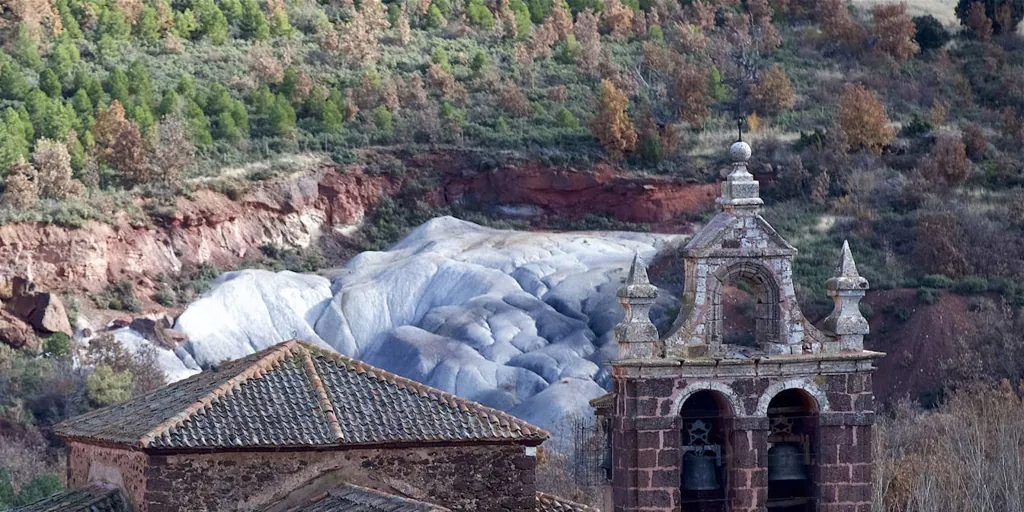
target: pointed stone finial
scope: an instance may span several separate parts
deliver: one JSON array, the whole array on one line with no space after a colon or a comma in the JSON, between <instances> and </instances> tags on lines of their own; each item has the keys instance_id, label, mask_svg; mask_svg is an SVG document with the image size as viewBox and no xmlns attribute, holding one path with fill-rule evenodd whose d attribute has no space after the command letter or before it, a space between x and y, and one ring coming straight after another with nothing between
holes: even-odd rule
<instances>
[{"instance_id":1,"label":"pointed stone finial","mask_svg":"<svg viewBox=\"0 0 1024 512\"><path fill-rule=\"evenodd\" d=\"M619 289L617 294L625 312L624 319L614 328L619 347L619 359L649 359L657 356L656 347L659 337L657 329L650 320L650 310L657 298L659 290L649 282L646 267L636 251L624 286Z\"/></svg>"},{"instance_id":2,"label":"pointed stone finial","mask_svg":"<svg viewBox=\"0 0 1024 512\"><path fill-rule=\"evenodd\" d=\"M837 350L856 351L863 350L863 336L869 333L868 323L859 310L859 303L868 288L868 281L859 275L848 242L844 241L839 262L835 270L835 276L826 281L826 289L829 296L833 298L834 308L832 312L824 321L823 328L827 333L835 337L838 345Z\"/></svg>"},{"instance_id":3,"label":"pointed stone finial","mask_svg":"<svg viewBox=\"0 0 1024 512\"><path fill-rule=\"evenodd\" d=\"M722 195L715 201L723 210L734 209L749 209L758 210L764 201L759 197L759 184L747 170L747 165L752 153L751 147L745 142L740 140L730 145L729 152L733 169L722 184Z\"/></svg>"}]
</instances>

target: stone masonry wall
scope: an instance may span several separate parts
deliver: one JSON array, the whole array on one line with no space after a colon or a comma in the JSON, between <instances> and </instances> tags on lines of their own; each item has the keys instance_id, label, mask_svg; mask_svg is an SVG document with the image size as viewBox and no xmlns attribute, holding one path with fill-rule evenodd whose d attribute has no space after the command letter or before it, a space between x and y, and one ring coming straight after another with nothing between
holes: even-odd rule
<instances>
[{"instance_id":1,"label":"stone masonry wall","mask_svg":"<svg viewBox=\"0 0 1024 512\"><path fill-rule=\"evenodd\" d=\"M870 367L859 370L856 362L851 373L825 373L796 375L780 369L777 375L718 375L711 378L678 377L681 368L643 368L638 375L627 375L631 369L616 368L616 400L613 418L613 492L616 512L680 510L681 505L680 484L681 442L679 409L686 397L699 390L717 391L732 408L730 444L727 448L727 488L734 512L762 511L767 499L767 457L769 425L766 413L767 403L783 389L802 388L818 402L819 411L814 446L817 456L813 473L817 479L818 509L822 512L869 512L871 496L871 425L874 419Z\"/></svg>"},{"instance_id":2,"label":"stone masonry wall","mask_svg":"<svg viewBox=\"0 0 1024 512\"><path fill-rule=\"evenodd\" d=\"M145 478L146 456L143 452L124 449L111 448L70 441L68 458L67 487L72 488L82 487L94 482L105 482L123 487L129 499L139 512L145 512L138 505L142 503L145 490Z\"/></svg>"},{"instance_id":3,"label":"stone masonry wall","mask_svg":"<svg viewBox=\"0 0 1024 512\"><path fill-rule=\"evenodd\" d=\"M326 473L337 472L347 482L442 505L454 510L493 511L532 510L535 505L535 457L526 455L523 446L494 445L482 446L310 451L250 452L162 455L152 455L146 473L149 483L145 498L145 512L255 510L275 502L294 490Z\"/></svg>"}]
</instances>

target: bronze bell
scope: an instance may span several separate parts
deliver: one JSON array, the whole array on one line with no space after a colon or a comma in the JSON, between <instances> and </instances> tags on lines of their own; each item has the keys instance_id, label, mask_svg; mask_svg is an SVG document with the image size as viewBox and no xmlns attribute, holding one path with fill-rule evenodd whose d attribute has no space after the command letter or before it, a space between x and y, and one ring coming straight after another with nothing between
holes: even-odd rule
<instances>
[{"instance_id":1,"label":"bronze bell","mask_svg":"<svg viewBox=\"0 0 1024 512\"><path fill-rule=\"evenodd\" d=\"M804 462L804 455L798 443L780 443L774 445L769 449L767 454L768 468L768 481L800 481L808 479L807 471Z\"/></svg>"},{"instance_id":2,"label":"bronze bell","mask_svg":"<svg viewBox=\"0 0 1024 512\"><path fill-rule=\"evenodd\" d=\"M716 490L720 488L717 478L717 473L714 453L703 451L699 452L691 450L685 453L683 457L683 490L688 491L699 491Z\"/></svg>"}]
</instances>

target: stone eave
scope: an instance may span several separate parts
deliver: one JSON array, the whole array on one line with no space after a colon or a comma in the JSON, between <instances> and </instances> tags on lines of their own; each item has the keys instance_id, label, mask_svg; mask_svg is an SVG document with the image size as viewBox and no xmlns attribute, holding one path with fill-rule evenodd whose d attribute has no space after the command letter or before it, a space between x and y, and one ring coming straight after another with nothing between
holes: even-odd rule
<instances>
[{"instance_id":1,"label":"stone eave","mask_svg":"<svg viewBox=\"0 0 1024 512\"><path fill-rule=\"evenodd\" d=\"M617 373L634 377L664 377L723 378L744 376L749 377L776 377L794 375L809 375L874 371L873 361L883 356L883 353L871 351L856 352L763 356L740 359L707 357L695 358L649 360L619 360L610 362Z\"/></svg>"}]
</instances>

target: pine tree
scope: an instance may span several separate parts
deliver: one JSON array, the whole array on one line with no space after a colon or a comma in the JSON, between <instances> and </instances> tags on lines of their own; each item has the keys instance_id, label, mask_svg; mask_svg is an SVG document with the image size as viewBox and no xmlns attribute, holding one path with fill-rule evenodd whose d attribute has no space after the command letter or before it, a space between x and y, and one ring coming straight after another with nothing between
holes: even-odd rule
<instances>
[{"instance_id":1,"label":"pine tree","mask_svg":"<svg viewBox=\"0 0 1024 512\"><path fill-rule=\"evenodd\" d=\"M210 42L215 45L220 45L227 41L229 29L226 17L213 0L194 0L192 7L195 18L198 24L198 32Z\"/></svg>"},{"instance_id":2,"label":"pine tree","mask_svg":"<svg viewBox=\"0 0 1024 512\"><path fill-rule=\"evenodd\" d=\"M49 63L49 68L52 69L59 79L63 80L70 77L75 64L79 62L80 58L80 54L77 46L69 37L62 34L58 41L53 47L48 57Z\"/></svg>"},{"instance_id":3,"label":"pine tree","mask_svg":"<svg viewBox=\"0 0 1024 512\"><path fill-rule=\"evenodd\" d=\"M160 36L160 31L159 22L156 9L146 5L142 10L134 29L135 34L140 38L149 43L153 43L159 40Z\"/></svg>"},{"instance_id":4,"label":"pine tree","mask_svg":"<svg viewBox=\"0 0 1024 512\"><path fill-rule=\"evenodd\" d=\"M118 101L123 105L130 103L129 79L127 74L119 68L115 68L108 76L106 90L112 100Z\"/></svg>"},{"instance_id":5,"label":"pine tree","mask_svg":"<svg viewBox=\"0 0 1024 512\"><path fill-rule=\"evenodd\" d=\"M287 136L291 134L295 127L296 121L296 115L294 110L287 98L283 94L278 94L270 110L268 118L269 127L272 134L278 136Z\"/></svg>"},{"instance_id":6,"label":"pine tree","mask_svg":"<svg viewBox=\"0 0 1024 512\"><path fill-rule=\"evenodd\" d=\"M172 90L169 90L164 93L157 111L158 115L162 117L166 116L176 111L180 104L181 103L180 98L176 91Z\"/></svg>"},{"instance_id":7,"label":"pine tree","mask_svg":"<svg viewBox=\"0 0 1024 512\"><path fill-rule=\"evenodd\" d=\"M51 69L47 68L40 74L39 81L40 89L50 97L53 98L58 98L62 97L62 85L56 74Z\"/></svg>"},{"instance_id":8,"label":"pine tree","mask_svg":"<svg viewBox=\"0 0 1024 512\"><path fill-rule=\"evenodd\" d=\"M0 117L0 174L20 159L26 158L28 154L32 128L30 124L24 122L18 113L11 108L7 108Z\"/></svg>"},{"instance_id":9,"label":"pine tree","mask_svg":"<svg viewBox=\"0 0 1024 512\"><path fill-rule=\"evenodd\" d=\"M482 0L470 0L466 8L466 15L469 22L472 26L488 30L492 29L495 23L495 19L493 14L486 6Z\"/></svg>"},{"instance_id":10,"label":"pine tree","mask_svg":"<svg viewBox=\"0 0 1024 512\"><path fill-rule=\"evenodd\" d=\"M19 26L18 32L14 44L14 58L23 66L32 69L40 69L42 66L42 60L39 51L39 43L36 38L32 35L31 31L26 23L22 22Z\"/></svg>"},{"instance_id":11,"label":"pine tree","mask_svg":"<svg viewBox=\"0 0 1024 512\"><path fill-rule=\"evenodd\" d=\"M225 140L229 142L236 143L242 139L242 133L235 123L234 119L229 112L222 112L216 117L216 121L214 125L213 137L216 139Z\"/></svg>"},{"instance_id":12,"label":"pine tree","mask_svg":"<svg viewBox=\"0 0 1024 512\"><path fill-rule=\"evenodd\" d=\"M241 0L241 15L239 23L239 29L243 37L252 40L267 40L270 36L270 27L261 8L257 0Z\"/></svg>"},{"instance_id":13,"label":"pine tree","mask_svg":"<svg viewBox=\"0 0 1024 512\"><path fill-rule=\"evenodd\" d=\"M187 8L183 11L175 11L173 15L173 20L172 34L182 39L188 40L198 28L198 23L191 9Z\"/></svg>"},{"instance_id":14,"label":"pine tree","mask_svg":"<svg viewBox=\"0 0 1024 512\"><path fill-rule=\"evenodd\" d=\"M320 113L320 118L321 130L325 132L336 132L343 126L343 116L340 108L338 104L328 99L324 104Z\"/></svg>"},{"instance_id":15,"label":"pine tree","mask_svg":"<svg viewBox=\"0 0 1024 512\"><path fill-rule=\"evenodd\" d=\"M153 89L148 68L140 59L135 59L128 68L127 75L130 93L134 94L138 103L148 106L153 104Z\"/></svg>"},{"instance_id":16,"label":"pine tree","mask_svg":"<svg viewBox=\"0 0 1024 512\"><path fill-rule=\"evenodd\" d=\"M115 1L109 0L100 9L97 25L97 32L101 37L106 36L113 40L126 40L130 37L131 31L131 27L126 19L124 14Z\"/></svg>"},{"instance_id":17,"label":"pine tree","mask_svg":"<svg viewBox=\"0 0 1024 512\"><path fill-rule=\"evenodd\" d=\"M28 94L31 88L23 72L10 60L5 61L0 57L0 98L17 101L22 101Z\"/></svg>"},{"instance_id":18,"label":"pine tree","mask_svg":"<svg viewBox=\"0 0 1024 512\"><path fill-rule=\"evenodd\" d=\"M194 101L188 101L185 107L184 114L192 138L198 145L207 146L212 144L213 140L210 129L210 123L209 119L198 104Z\"/></svg>"}]
</instances>

